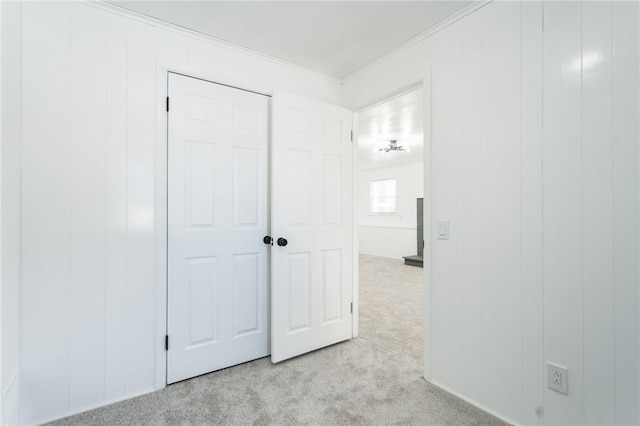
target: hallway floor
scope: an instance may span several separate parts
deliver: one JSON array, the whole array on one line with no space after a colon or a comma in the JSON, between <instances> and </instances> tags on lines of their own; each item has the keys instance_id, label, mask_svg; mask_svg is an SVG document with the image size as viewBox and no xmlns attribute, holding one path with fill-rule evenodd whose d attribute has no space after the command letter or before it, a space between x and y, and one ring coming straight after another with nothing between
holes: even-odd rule
<instances>
[{"instance_id":1,"label":"hallway floor","mask_svg":"<svg viewBox=\"0 0 640 426\"><path fill-rule=\"evenodd\" d=\"M422 368L423 362L423 268L405 265L402 259L393 259L360 254L360 286L359 290L360 304L360 321L359 330L360 338L365 339L394 354L403 354L410 358L416 366Z\"/></svg>"},{"instance_id":2,"label":"hallway floor","mask_svg":"<svg viewBox=\"0 0 640 426\"><path fill-rule=\"evenodd\" d=\"M494 425L504 425L501 421L490 415L426 382L422 377L422 268L406 266L399 260L360 255L360 338L326 348L274 365L266 358L205 375L169 386L163 390L70 417L53 423L57 425L78 425L101 424L108 425L215 424L234 425L257 424L291 425L306 424L320 425L347 424Z\"/></svg>"}]
</instances>

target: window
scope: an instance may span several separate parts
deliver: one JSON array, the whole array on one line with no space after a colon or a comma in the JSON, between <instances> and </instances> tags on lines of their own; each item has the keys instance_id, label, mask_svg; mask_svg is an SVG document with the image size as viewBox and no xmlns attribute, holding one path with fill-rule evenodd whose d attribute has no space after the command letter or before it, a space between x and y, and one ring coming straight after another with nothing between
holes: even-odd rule
<instances>
[{"instance_id":1,"label":"window","mask_svg":"<svg viewBox=\"0 0 640 426\"><path fill-rule=\"evenodd\" d=\"M396 179L385 179L387 180L370 181L370 214L394 214L396 211Z\"/></svg>"}]
</instances>

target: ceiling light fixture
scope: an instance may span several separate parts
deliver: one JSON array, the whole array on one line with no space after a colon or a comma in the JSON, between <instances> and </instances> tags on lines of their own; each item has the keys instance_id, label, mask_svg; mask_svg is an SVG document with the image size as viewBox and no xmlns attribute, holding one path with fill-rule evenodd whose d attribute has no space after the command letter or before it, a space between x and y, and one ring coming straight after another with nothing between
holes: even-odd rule
<instances>
[{"instance_id":1,"label":"ceiling light fixture","mask_svg":"<svg viewBox=\"0 0 640 426\"><path fill-rule=\"evenodd\" d=\"M390 152L391 151L402 151L400 152L406 151L405 147L403 146L398 145L397 140L393 139L389 141L389 145L385 147L381 148L378 149L378 151Z\"/></svg>"}]
</instances>

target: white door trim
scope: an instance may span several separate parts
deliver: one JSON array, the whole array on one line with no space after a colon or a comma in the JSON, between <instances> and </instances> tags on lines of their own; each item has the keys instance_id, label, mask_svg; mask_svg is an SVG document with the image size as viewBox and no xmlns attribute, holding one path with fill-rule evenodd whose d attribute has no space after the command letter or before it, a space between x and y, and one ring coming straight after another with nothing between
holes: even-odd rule
<instances>
[{"instance_id":1,"label":"white door trim","mask_svg":"<svg viewBox=\"0 0 640 426\"><path fill-rule=\"evenodd\" d=\"M352 199L353 203L352 214L352 231L353 251L352 256L353 268L352 301L353 305L352 326L352 338L359 337L359 237L358 214L358 174L359 166L358 151L359 141L358 137L359 133L359 122L358 113L354 111L352 115L353 118L352 131L353 138L352 143Z\"/></svg>"},{"instance_id":2,"label":"white door trim","mask_svg":"<svg viewBox=\"0 0 640 426\"><path fill-rule=\"evenodd\" d=\"M423 342L424 346L423 355L424 370L423 375L427 381L433 381L433 344L434 326L433 315L434 309L432 289L433 258L432 217L432 202L433 198L432 183L432 173L433 169L432 158L432 100L431 67L426 72L422 83L424 100L423 137L423 156L423 193L424 197L423 212L424 254L424 284L423 317Z\"/></svg>"}]
</instances>

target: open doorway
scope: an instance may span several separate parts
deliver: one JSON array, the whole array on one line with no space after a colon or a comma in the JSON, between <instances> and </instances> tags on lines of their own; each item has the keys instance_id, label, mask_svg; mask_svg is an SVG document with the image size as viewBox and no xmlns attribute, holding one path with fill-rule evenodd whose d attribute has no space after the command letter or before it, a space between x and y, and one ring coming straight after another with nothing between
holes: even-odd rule
<instances>
[{"instance_id":1,"label":"open doorway","mask_svg":"<svg viewBox=\"0 0 640 426\"><path fill-rule=\"evenodd\" d=\"M423 163L424 125L424 98L422 85L358 112L358 164L356 172L357 196L356 200L359 255L359 336L373 342L391 352L400 354L419 365L423 364L423 272L422 261L416 262L417 256L422 254L423 243L422 230L422 204L424 193Z\"/></svg>"}]
</instances>

